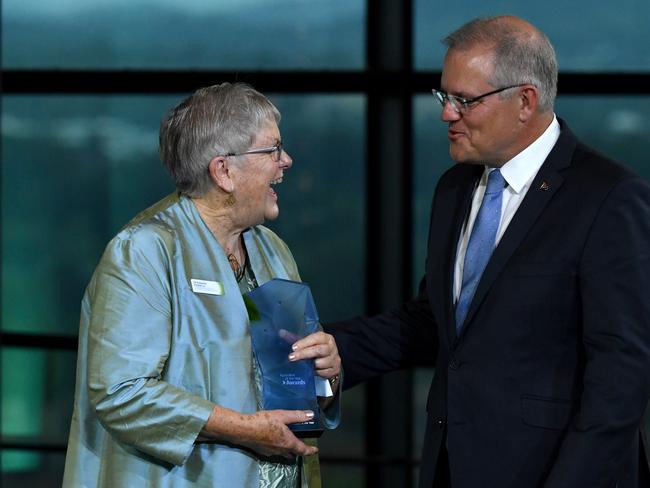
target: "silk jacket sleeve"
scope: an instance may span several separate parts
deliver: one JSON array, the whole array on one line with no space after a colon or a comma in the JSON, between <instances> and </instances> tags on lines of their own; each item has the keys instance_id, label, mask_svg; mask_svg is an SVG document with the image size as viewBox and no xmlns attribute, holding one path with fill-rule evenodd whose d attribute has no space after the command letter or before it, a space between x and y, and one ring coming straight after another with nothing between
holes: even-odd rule
<instances>
[{"instance_id":1,"label":"silk jacket sleeve","mask_svg":"<svg viewBox=\"0 0 650 488\"><path fill-rule=\"evenodd\" d=\"M108 246L89 287L90 310L88 344L88 391L91 404L103 426L118 440L161 460L181 465L191 452L195 439L210 415L213 405L208 401L161 380L161 375L171 348L172 301L173 289L169 267L169 254L174 248L165 244L163 234L143 230L126 236L119 235Z\"/></svg>"}]
</instances>

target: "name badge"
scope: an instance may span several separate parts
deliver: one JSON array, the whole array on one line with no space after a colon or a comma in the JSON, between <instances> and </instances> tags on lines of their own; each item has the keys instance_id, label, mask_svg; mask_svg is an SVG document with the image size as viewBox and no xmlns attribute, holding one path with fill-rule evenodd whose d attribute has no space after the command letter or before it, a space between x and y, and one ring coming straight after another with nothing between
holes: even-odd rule
<instances>
[{"instance_id":1,"label":"name badge","mask_svg":"<svg viewBox=\"0 0 650 488\"><path fill-rule=\"evenodd\" d=\"M193 293L198 293L214 295L224 295L225 291L222 283L214 281L201 280L195 279L190 279Z\"/></svg>"}]
</instances>

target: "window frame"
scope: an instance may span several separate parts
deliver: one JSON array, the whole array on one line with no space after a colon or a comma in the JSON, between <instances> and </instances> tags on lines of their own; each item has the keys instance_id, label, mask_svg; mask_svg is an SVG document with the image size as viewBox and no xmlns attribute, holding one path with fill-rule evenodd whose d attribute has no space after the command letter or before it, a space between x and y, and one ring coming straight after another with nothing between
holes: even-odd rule
<instances>
[{"instance_id":1,"label":"window frame","mask_svg":"<svg viewBox=\"0 0 650 488\"><path fill-rule=\"evenodd\" d=\"M366 67L358 71L334 70L321 71L179 70L143 70L1 69L3 95L66 94L184 94L201 87L225 81L239 80L251 84L263 93L284 94L361 94L367 98L366 131L366 187L379 190L366 192L366 283L382 283L379 287L365 286L365 311L370 314L395 306L412 295L413 176L413 97L439 86L440 71L418 71L414 70L413 1L366 0ZM413 412L423 410L423 406L412 405L413 373L408 371L392 374L364 385L367 416L366 424L365 455L353 458L348 457L322 456L323 465L355 466L365 468L366 487L412 486L419 460L413 446ZM650 95L650 72L604 72L560 72L558 86L560 95ZM47 334L27 334L2 331L2 346L76 351L78 337ZM65 452L66 445L45 445L32 439L2 438L0 448L47 452ZM404 398L404 402L390 401L397 395Z\"/></svg>"}]
</instances>

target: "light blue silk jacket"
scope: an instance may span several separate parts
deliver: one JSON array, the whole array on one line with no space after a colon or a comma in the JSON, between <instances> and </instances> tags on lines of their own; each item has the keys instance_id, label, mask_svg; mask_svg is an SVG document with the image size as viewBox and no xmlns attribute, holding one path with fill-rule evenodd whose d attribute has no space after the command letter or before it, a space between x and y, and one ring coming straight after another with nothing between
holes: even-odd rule
<instances>
[{"instance_id":1,"label":"light blue silk jacket","mask_svg":"<svg viewBox=\"0 0 650 488\"><path fill-rule=\"evenodd\" d=\"M82 300L75 399L63 483L63 487L212 487L258 487L258 460L254 453L231 445L194 443L215 404L245 413L255 413L257 402L247 310L225 254L188 197L172 194L137 216L109 243ZM267 228L257 225L243 234L252 269L260 285L274 277L300 281L296 265L286 244ZM219 282L226 292L220 295L193 292L190 279ZM339 420L339 409L337 405L322 416L326 427L334 428Z\"/></svg>"}]
</instances>

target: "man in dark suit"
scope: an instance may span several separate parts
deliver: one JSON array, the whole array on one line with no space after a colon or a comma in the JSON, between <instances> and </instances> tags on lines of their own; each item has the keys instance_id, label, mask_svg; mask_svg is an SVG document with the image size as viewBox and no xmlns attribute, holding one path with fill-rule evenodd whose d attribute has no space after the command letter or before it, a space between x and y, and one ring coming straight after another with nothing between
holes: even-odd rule
<instances>
[{"instance_id":1,"label":"man in dark suit","mask_svg":"<svg viewBox=\"0 0 650 488\"><path fill-rule=\"evenodd\" d=\"M448 36L440 90L434 90L447 124L451 158L458 163L441 176L432 203L426 272L418 297L394 312L332 324L328 329L335 337L343 360L347 388L374 376L427 359L435 360L436 368L427 403L428 418L419 486L486 487L622 487L650 486L641 472L639 426L650 392L650 186L632 172L579 142L565 123L553 114L557 75L556 55L548 39L532 25L513 16L473 20Z\"/></svg>"}]
</instances>

